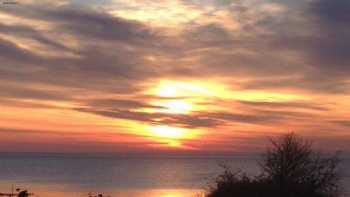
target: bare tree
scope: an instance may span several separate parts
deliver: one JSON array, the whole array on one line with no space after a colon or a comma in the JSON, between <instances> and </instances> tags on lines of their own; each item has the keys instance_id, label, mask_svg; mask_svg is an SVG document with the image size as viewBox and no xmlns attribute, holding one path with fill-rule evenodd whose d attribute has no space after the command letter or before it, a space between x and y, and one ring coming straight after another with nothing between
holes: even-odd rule
<instances>
[{"instance_id":1,"label":"bare tree","mask_svg":"<svg viewBox=\"0 0 350 197\"><path fill-rule=\"evenodd\" d=\"M329 156L317 152L312 149L312 144L308 141L298 137L294 134L290 133L279 138L271 140L271 147L267 150L259 164L261 168L261 173L255 177L249 177L240 172L234 173L226 168L224 173L218 176L213 185L210 189L207 197L230 197L234 196L239 197L335 197L339 196L339 175L338 166L339 160L337 154Z\"/></svg>"},{"instance_id":2,"label":"bare tree","mask_svg":"<svg viewBox=\"0 0 350 197\"><path fill-rule=\"evenodd\" d=\"M290 133L276 140L271 140L272 147L265 153L264 160L259 164L262 170L263 176L277 186L280 196L292 196L304 194L310 194L308 195L316 194L322 196L326 196L330 197L337 196L339 191L339 173L337 168L339 160L336 154L329 157L313 150L310 142L306 140L299 138L294 134Z\"/></svg>"}]
</instances>

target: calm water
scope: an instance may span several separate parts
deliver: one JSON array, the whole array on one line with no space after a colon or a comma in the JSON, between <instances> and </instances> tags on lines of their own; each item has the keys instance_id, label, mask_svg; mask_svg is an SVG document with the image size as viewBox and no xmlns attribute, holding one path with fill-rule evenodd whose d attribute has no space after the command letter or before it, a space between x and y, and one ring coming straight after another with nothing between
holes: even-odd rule
<instances>
[{"instance_id":1,"label":"calm water","mask_svg":"<svg viewBox=\"0 0 350 197\"><path fill-rule=\"evenodd\" d=\"M188 157L174 157L170 158L160 157L156 158L148 157L103 157L81 156L57 155L20 155L0 154L0 192L10 192L12 183L17 187L26 188L35 193L35 196L43 197L47 196L54 197L79 197L87 196L87 192L101 192L112 196L145 197L185 197L198 196L213 178L220 173L222 169L219 164L225 163L235 168L239 168L253 174L257 172L256 161L259 157L245 156L213 158L207 157L194 158ZM344 166L349 166L349 160L343 161L344 177L344 188L350 188L349 169L346 171Z\"/></svg>"}]
</instances>

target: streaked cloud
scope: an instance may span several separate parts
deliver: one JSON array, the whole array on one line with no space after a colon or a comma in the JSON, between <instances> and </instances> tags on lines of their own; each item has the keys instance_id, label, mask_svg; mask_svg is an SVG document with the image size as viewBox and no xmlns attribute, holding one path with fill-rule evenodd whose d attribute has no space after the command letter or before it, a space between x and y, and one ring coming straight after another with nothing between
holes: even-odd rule
<instances>
[{"instance_id":1,"label":"streaked cloud","mask_svg":"<svg viewBox=\"0 0 350 197\"><path fill-rule=\"evenodd\" d=\"M349 60L350 44L349 22L350 4L347 0L317 0L300 2L255 0L241 1L228 0L188 1L174 0L158 1L95 1L66 0L62 1L23 1L15 5L0 5L0 84L1 128L7 128L6 133L13 132L13 138L8 140L25 141L20 131L33 140L28 146L41 147L35 144L36 131L48 131L39 134L46 139L62 140L61 144L70 143L71 138L67 139L53 133L63 132L65 136L80 136L89 139L81 150L91 150L98 145L100 150L112 151L114 146L127 151L134 145L133 152L144 148L166 150L173 148L195 151L215 151L215 147L221 147L227 151L231 147L236 151L246 149L246 142L255 142L259 147L261 137L291 130L306 136L311 136L311 132L323 139L342 139L350 137L347 131L348 123L350 77ZM168 136L155 134L169 129ZM203 146L204 142L212 145L207 148ZM119 135L129 135L127 140ZM323 128L316 133L316 127Z\"/></svg>"}]
</instances>

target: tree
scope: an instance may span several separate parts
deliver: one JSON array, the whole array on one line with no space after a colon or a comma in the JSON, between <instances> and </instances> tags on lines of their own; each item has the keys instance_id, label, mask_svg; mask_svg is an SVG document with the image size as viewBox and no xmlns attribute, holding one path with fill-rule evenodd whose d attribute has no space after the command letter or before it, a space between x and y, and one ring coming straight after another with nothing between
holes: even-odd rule
<instances>
[{"instance_id":1,"label":"tree","mask_svg":"<svg viewBox=\"0 0 350 197\"><path fill-rule=\"evenodd\" d=\"M273 184L278 191L279 195L287 197L290 196L306 195L313 196L325 196L330 197L337 196L339 191L338 183L339 181L338 165L339 161L337 155L327 157L318 152L314 151L310 142L303 139L299 138L294 134L290 133L276 140L271 140L272 147L266 152L264 159L260 166L262 170L262 176Z\"/></svg>"},{"instance_id":2,"label":"tree","mask_svg":"<svg viewBox=\"0 0 350 197\"><path fill-rule=\"evenodd\" d=\"M226 168L224 173L218 176L214 185L210 189L207 197L296 197L335 197L339 196L339 177L338 166L339 160L337 155L327 156L321 153L314 151L310 142L300 138L294 134L290 133L279 138L270 140L272 145L263 156L263 158L259 163L261 170L259 175L255 177L248 177L243 173L234 173Z\"/></svg>"}]
</instances>

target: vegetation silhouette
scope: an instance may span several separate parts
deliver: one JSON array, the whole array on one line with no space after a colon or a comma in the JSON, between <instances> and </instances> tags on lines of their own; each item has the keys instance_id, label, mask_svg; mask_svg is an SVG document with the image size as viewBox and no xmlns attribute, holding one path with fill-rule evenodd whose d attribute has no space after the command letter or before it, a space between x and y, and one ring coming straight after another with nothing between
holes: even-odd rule
<instances>
[{"instance_id":1,"label":"vegetation silhouette","mask_svg":"<svg viewBox=\"0 0 350 197\"><path fill-rule=\"evenodd\" d=\"M341 194L339 186L340 175L338 165L340 161L338 154L328 155L323 154L312 149L312 144L308 141L300 138L291 132L277 139L271 139L271 147L267 150L259 164L261 170L259 175L251 177L240 171L233 171L226 167L223 173L217 177L214 184L210 186L206 197L297 197L337 197Z\"/></svg>"},{"instance_id":2,"label":"vegetation silhouette","mask_svg":"<svg viewBox=\"0 0 350 197\"><path fill-rule=\"evenodd\" d=\"M90 192L89 194L88 192L88 197L109 197L111 196L107 196L102 194L93 194Z\"/></svg>"},{"instance_id":3,"label":"vegetation silhouette","mask_svg":"<svg viewBox=\"0 0 350 197\"><path fill-rule=\"evenodd\" d=\"M16 194L13 190L13 186L12 185L12 189L11 193L0 193L0 196L15 197L15 196L20 197L28 197L34 195L33 193L29 193L28 190L22 190L19 188L16 189Z\"/></svg>"}]
</instances>

